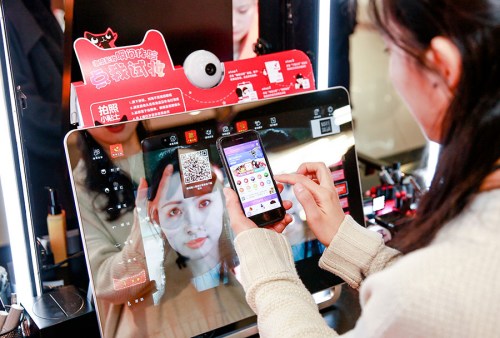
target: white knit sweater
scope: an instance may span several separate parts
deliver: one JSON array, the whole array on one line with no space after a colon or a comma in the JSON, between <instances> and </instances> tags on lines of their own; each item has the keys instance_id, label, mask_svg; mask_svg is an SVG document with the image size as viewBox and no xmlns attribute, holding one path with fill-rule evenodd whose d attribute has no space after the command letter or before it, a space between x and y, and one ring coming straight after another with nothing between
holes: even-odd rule
<instances>
[{"instance_id":1,"label":"white knit sweater","mask_svg":"<svg viewBox=\"0 0 500 338\"><path fill-rule=\"evenodd\" d=\"M344 335L350 337L500 337L500 189L479 194L470 205L460 215L443 227L430 245L403 257L396 251L385 246L379 235L358 225L348 216L342 224L338 233L320 260L321 267L340 276L352 287L360 286L360 298L362 313L354 329ZM241 260L242 281L247 293L247 301L258 316L259 333L263 337L324 337L337 335L325 322L318 312L316 304L297 276L288 243L284 236L267 229L252 229L239 234L236 239L236 248Z\"/></svg>"}]
</instances>

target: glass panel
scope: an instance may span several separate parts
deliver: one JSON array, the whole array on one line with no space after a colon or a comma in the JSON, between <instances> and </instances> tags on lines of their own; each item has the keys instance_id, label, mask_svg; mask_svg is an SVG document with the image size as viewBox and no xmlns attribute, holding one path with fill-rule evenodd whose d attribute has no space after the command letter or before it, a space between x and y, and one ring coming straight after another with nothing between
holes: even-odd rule
<instances>
[{"instance_id":1,"label":"glass panel","mask_svg":"<svg viewBox=\"0 0 500 338\"><path fill-rule=\"evenodd\" d=\"M347 93L343 88L317 92L147 120L75 131L68 136L66 145L73 172L73 179L100 321L105 336L139 335L144 336L156 334L190 336L217 329L228 331L243 320L255 320L244 298L244 292L239 282L238 260L233 247L233 236L226 211L221 187L229 185L215 146L217 137L249 129L258 130L274 174L294 172L303 161L324 161L330 169L345 210L363 224L363 214L349 103ZM304 213L289 187L285 187L281 197L297 202L291 211L294 221L285 232L291 243L299 274L310 291L316 292L340 283L340 279L322 272L316 264L324 248L308 229ZM267 171L255 170L241 179L239 187L251 192L262 186L272 186ZM162 179L167 164L173 164L173 172L168 180ZM146 177L150 189L138 186L142 177ZM261 201L263 209L272 201Z\"/></svg>"}]
</instances>

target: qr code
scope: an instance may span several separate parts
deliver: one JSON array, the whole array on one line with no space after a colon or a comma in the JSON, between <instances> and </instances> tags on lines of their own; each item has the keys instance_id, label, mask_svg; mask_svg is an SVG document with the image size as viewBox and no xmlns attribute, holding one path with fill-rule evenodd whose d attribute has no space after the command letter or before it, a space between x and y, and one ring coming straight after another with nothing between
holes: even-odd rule
<instances>
[{"instance_id":1,"label":"qr code","mask_svg":"<svg viewBox=\"0 0 500 338\"><path fill-rule=\"evenodd\" d=\"M331 120L329 119L324 120L320 121L320 124L321 134L331 133L332 131L332 127Z\"/></svg>"},{"instance_id":2,"label":"qr code","mask_svg":"<svg viewBox=\"0 0 500 338\"><path fill-rule=\"evenodd\" d=\"M184 184L190 184L208 180L211 180L212 176L211 167L207 149L202 150L180 154L180 164L181 170L183 174L184 180Z\"/></svg>"}]
</instances>

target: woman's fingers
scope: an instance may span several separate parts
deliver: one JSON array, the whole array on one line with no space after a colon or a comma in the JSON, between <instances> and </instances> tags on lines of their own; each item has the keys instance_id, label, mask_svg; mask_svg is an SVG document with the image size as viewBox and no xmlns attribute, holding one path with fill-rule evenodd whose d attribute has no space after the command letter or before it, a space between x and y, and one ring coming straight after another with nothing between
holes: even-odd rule
<instances>
[{"instance_id":1,"label":"woman's fingers","mask_svg":"<svg viewBox=\"0 0 500 338\"><path fill-rule=\"evenodd\" d=\"M279 193L281 193L284 189L284 185L280 183L277 183L277 185Z\"/></svg>"},{"instance_id":2,"label":"woman's fingers","mask_svg":"<svg viewBox=\"0 0 500 338\"><path fill-rule=\"evenodd\" d=\"M173 165L168 164L165 168L162 174L155 198L149 202L148 207L148 215L150 219L157 224L159 224L158 213L158 204L161 196L160 192L164 190L168 184L173 173Z\"/></svg>"},{"instance_id":3,"label":"woman's fingers","mask_svg":"<svg viewBox=\"0 0 500 338\"><path fill-rule=\"evenodd\" d=\"M159 185L157 192L164 191L165 186L168 184L169 180L172 175L173 171L173 166L172 164L168 164L165 168L162 175ZM157 196L155 198L158 196L158 193Z\"/></svg>"},{"instance_id":4,"label":"woman's fingers","mask_svg":"<svg viewBox=\"0 0 500 338\"><path fill-rule=\"evenodd\" d=\"M252 228L257 227L255 223L248 219L244 214L239 202L237 194L232 189L228 188L224 188L224 193L226 200L226 206L229 216L232 227L236 235L245 230Z\"/></svg>"},{"instance_id":5,"label":"woman's fingers","mask_svg":"<svg viewBox=\"0 0 500 338\"><path fill-rule=\"evenodd\" d=\"M293 203L291 201L287 200L283 200L282 203L283 201L283 207L286 209L284 210L289 210L293 205Z\"/></svg>"},{"instance_id":6,"label":"woman's fingers","mask_svg":"<svg viewBox=\"0 0 500 338\"><path fill-rule=\"evenodd\" d=\"M306 177L302 175L296 174L286 174L279 177L280 181L293 185L294 194L307 212L309 211L310 214L314 212L318 209L318 204L321 204L321 201L326 199L330 193L336 191L333 189L326 189L322 188L317 184Z\"/></svg>"},{"instance_id":7,"label":"woman's fingers","mask_svg":"<svg viewBox=\"0 0 500 338\"><path fill-rule=\"evenodd\" d=\"M307 219L311 220L316 219L320 210L318 206L318 201L308 189L306 189L304 185L300 183L294 185L293 189L296 197L303 207L306 214Z\"/></svg>"},{"instance_id":8,"label":"woman's fingers","mask_svg":"<svg viewBox=\"0 0 500 338\"><path fill-rule=\"evenodd\" d=\"M300 165L296 173L307 176L314 180L315 178L321 186L327 188L333 188L333 181L331 177L331 173L324 163L320 162L308 162Z\"/></svg>"},{"instance_id":9,"label":"woman's fingers","mask_svg":"<svg viewBox=\"0 0 500 338\"><path fill-rule=\"evenodd\" d=\"M300 183L294 184L294 192L298 200L302 205L306 215L307 223L320 242L327 246L328 246L337 232L338 228L343 220L345 216L339 202L335 192L329 192L325 189L317 187L324 190L313 194Z\"/></svg>"},{"instance_id":10,"label":"woman's fingers","mask_svg":"<svg viewBox=\"0 0 500 338\"><path fill-rule=\"evenodd\" d=\"M241 208L236 192L229 188L224 188L224 192L226 200L226 206L230 219L233 230L237 234L245 230L258 227L255 223L245 216ZM283 220L267 227L281 233L292 220L292 215L286 214ZM286 210L290 209L292 206L292 202L288 200L283 200L283 205Z\"/></svg>"},{"instance_id":11,"label":"woman's fingers","mask_svg":"<svg viewBox=\"0 0 500 338\"><path fill-rule=\"evenodd\" d=\"M284 183L288 184L293 185L297 183L302 181L303 182L309 179L303 175L299 174L281 174L275 176L276 181L279 181L280 183Z\"/></svg>"},{"instance_id":12,"label":"woman's fingers","mask_svg":"<svg viewBox=\"0 0 500 338\"><path fill-rule=\"evenodd\" d=\"M275 178L279 182L293 185L294 194L304 210L306 215L308 225L315 234L318 239L325 245L329 245L345 216L339 201L337 193L329 170L324 163L304 163L299 168L296 174L290 174L276 175Z\"/></svg>"},{"instance_id":13,"label":"woman's fingers","mask_svg":"<svg viewBox=\"0 0 500 338\"><path fill-rule=\"evenodd\" d=\"M228 188L224 188L224 190L223 190L226 200L226 205L230 218L236 220L241 220L242 217L245 217L239 203L237 195L232 189Z\"/></svg>"},{"instance_id":14,"label":"woman's fingers","mask_svg":"<svg viewBox=\"0 0 500 338\"><path fill-rule=\"evenodd\" d=\"M283 175L278 175L275 177L278 181L292 185L294 185L298 183L300 183L306 188L313 194L315 195L320 185L306 176L299 174L281 174Z\"/></svg>"},{"instance_id":15,"label":"woman's fingers","mask_svg":"<svg viewBox=\"0 0 500 338\"><path fill-rule=\"evenodd\" d=\"M284 230L293 220L292 216L290 214L286 214L283 220L272 225L267 227L268 228L272 229L277 232L281 234Z\"/></svg>"}]
</instances>

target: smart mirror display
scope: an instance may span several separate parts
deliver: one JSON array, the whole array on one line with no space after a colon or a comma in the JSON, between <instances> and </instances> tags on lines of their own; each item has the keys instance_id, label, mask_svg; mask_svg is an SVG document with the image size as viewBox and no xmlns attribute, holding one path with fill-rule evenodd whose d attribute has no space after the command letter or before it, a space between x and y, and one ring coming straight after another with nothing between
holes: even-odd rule
<instances>
[{"instance_id":1,"label":"smart mirror display","mask_svg":"<svg viewBox=\"0 0 500 338\"><path fill-rule=\"evenodd\" d=\"M66 136L67 159L72 171L72 182L78 206L81 229L101 329L104 337L221 335L257 322L255 316L246 303L243 289L240 283L239 262L233 246L234 236L229 224L222 188L229 185L215 143L218 137L249 130L258 131L274 174L295 172L300 164L306 161L323 161L330 170L344 210L362 224L364 220L348 94L342 87L325 90L142 121L73 131ZM284 232L290 243L298 272L306 287L314 293L341 283L339 278L319 269L318 260L325 248L308 229L305 214L289 186L285 186L280 198L292 201L294 206L288 211L294 219Z\"/></svg>"}]
</instances>

